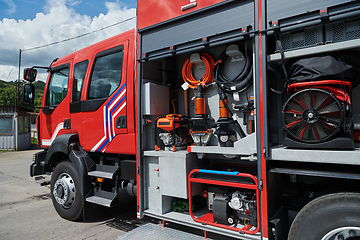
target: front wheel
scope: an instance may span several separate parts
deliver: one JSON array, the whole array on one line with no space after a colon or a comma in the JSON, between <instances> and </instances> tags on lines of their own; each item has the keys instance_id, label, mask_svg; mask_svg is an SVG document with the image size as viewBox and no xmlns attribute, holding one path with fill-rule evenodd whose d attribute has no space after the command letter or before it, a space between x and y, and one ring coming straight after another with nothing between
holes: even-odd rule
<instances>
[{"instance_id":1,"label":"front wheel","mask_svg":"<svg viewBox=\"0 0 360 240\"><path fill-rule=\"evenodd\" d=\"M288 240L360 240L360 193L336 193L322 196L310 202L299 212L291 226L289 233Z\"/></svg>"},{"instance_id":2,"label":"front wheel","mask_svg":"<svg viewBox=\"0 0 360 240\"><path fill-rule=\"evenodd\" d=\"M69 161L65 161L58 164L55 169L52 175L51 180L51 190L52 200L54 207L59 215L63 218L69 220L76 220L82 217L83 203L83 199L80 192L79 183L79 178L77 170L73 164Z\"/></svg>"}]
</instances>

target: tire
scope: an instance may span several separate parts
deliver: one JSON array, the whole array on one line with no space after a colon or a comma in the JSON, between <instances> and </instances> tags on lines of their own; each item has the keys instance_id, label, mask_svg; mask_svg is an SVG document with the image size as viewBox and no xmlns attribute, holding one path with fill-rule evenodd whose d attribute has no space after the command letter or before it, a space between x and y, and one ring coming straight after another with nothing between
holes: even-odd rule
<instances>
[{"instance_id":1,"label":"tire","mask_svg":"<svg viewBox=\"0 0 360 240\"><path fill-rule=\"evenodd\" d=\"M295 218L291 226L289 233L288 240L348 240L360 239L360 194L347 192L348 193L338 193L325 195L315 199L306 205L298 214Z\"/></svg>"},{"instance_id":2,"label":"tire","mask_svg":"<svg viewBox=\"0 0 360 240\"><path fill-rule=\"evenodd\" d=\"M83 205L83 198L80 192L79 177L76 167L69 161L65 161L58 164L52 174L51 181L51 191L52 201L55 209L60 216L65 219L73 221L80 219L82 217Z\"/></svg>"}]
</instances>

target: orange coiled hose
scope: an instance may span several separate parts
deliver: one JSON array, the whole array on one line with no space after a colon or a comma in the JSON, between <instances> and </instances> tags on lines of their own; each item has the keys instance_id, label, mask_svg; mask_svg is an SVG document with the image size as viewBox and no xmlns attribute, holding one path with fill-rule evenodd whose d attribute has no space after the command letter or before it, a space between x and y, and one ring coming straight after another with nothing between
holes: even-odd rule
<instances>
[{"instance_id":1,"label":"orange coiled hose","mask_svg":"<svg viewBox=\"0 0 360 240\"><path fill-rule=\"evenodd\" d=\"M200 53L200 57L203 62L204 62L205 66L205 71L204 75L201 79L197 80L194 77L192 73L192 68L193 64L194 63L190 62L189 57L184 63L182 69L182 76L185 82L188 83L189 87L193 89L196 88L199 83L204 87L208 84L212 83L213 81L213 76L214 62L213 58L209 55L205 53Z\"/></svg>"}]
</instances>

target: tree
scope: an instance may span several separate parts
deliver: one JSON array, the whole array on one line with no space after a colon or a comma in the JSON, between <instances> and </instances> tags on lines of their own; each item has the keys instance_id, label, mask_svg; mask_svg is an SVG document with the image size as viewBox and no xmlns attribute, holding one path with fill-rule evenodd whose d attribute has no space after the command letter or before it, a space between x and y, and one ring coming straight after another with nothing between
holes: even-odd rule
<instances>
[{"instance_id":1,"label":"tree","mask_svg":"<svg viewBox=\"0 0 360 240\"><path fill-rule=\"evenodd\" d=\"M13 86L8 86L0 90L0 105L5 106L15 106L15 87Z\"/></svg>"},{"instance_id":2,"label":"tree","mask_svg":"<svg viewBox=\"0 0 360 240\"><path fill-rule=\"evenodd\" d=\"M15 82L7 82L0 80L0 106L15 106ZM38 81L33 83L35 86L35 97L34 106L39 107L41 104L45 83L41 81ZM19 102L18 102L20 107L29 108L27 109L32 108L29 104L24 103L21 99L22 89L22 84L19 84L19 92L18 96ZM40 110L36 108L32 111L37 112Z\"/></svg>"}]
</instances>

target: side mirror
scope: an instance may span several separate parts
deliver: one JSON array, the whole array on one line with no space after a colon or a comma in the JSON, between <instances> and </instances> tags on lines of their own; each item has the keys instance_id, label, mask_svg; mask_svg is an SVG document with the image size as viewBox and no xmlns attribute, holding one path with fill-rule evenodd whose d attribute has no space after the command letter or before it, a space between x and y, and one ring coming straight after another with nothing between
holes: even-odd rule
<instances>
[{"instance_id":1,"label":"side mirror","mask_svg":"<svg viewBox=\"0 0 360 240\"><path fill-rule=\"evenodd\" d=\"M23 85L22 94L22 101L29 104L34 104L35 92L35 86L30 84L25 84Z\"/></svg>"},{"instance_id":2,"label":"side mirror","mask_svg":"<svg viewBox=\"0 0 360 240\"><path fill-rule=\"evenodd\" d=\"M36 79L37 74L37 70L32 68L27 68L25 69L24 70L24 79L30 82L34 82Z\"/></svg>"}]
</instances>

